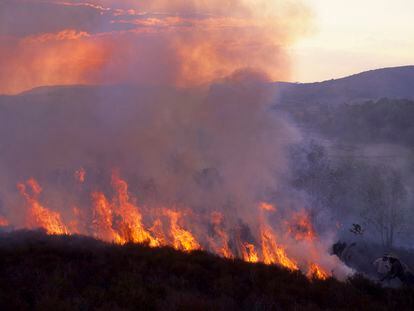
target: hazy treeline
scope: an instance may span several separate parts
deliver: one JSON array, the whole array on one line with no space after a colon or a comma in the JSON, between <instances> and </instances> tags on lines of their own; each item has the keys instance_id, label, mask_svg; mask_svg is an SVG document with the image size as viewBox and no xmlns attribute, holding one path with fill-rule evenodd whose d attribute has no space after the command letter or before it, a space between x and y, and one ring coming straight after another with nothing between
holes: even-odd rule
<instances>
[{"instance_id":1,"label":"hazy treeline","mask_svg":"<svg viewBox=\"0 0 414 311\"><path fill-rule=\"evenodd\" d=\"M380 244L386 251L398 246L411 247L414 229L412 225L413 216L412 199L414 158L410 148L414 142L414 101L381 99L357 104L344 104L336 106L320 104L310 105L281 105L276 109L285 111L304 132L304 142L291 148L292 185L306 194L314 212L314 216L322 228L326 226L326 222L332 222L329 227L336 226L340 232L339 237L367 241ZM351 234L352 224L361 224L363 231L357 234Z\"/></svg>"},{"instance_id":2,"label":"hazy treeline","mask_svg":"<svg viewBox=\"0 0 414 311\"><path fill-rule=\"evenodd\" d=\"M407 146L414 146L414 124L412 121L414 118L414 101L402 99L400 100L383 98L377 101L369 101L354 104L344 103L339 105L319 104L289 104L277 106L278 110L286 111L300 126L314 131L319 134L334 140L339 140L349 143L386 143L401 144Z\"/></svg>"}]
</instances>

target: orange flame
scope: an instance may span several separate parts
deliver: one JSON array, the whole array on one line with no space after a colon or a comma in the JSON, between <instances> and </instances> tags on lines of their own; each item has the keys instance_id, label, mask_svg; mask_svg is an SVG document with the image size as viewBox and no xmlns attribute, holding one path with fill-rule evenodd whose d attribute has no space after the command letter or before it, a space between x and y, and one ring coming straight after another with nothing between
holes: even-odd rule
<instances>
[{"instance_id":1,"label":"orange flame","mask_svg":"<svg viewBox=\"0 0 414 311\"><path fill-rule=\"evenodd\" d=\"M261 230L262 248L263 256L263 260L265 264L278 264L291 270L298 270L299 268L296 262L289 258L286 253L285 249L280 246L276 243L276 239L272 231L269 227L263 227Z\"/></svg>"},{"instance_id":2,"label":"orange flame","mask_svg":"<svg viewBox=\"0 0 414 311\"><path fill-rule=\"evenodd\" d=\"M203 245L198 242L199 235L195 235L185 227L186 212L168 208L151 209L138 207L135 198L130 196L127 182L120 177L116 170L112 175L111 182L114 192L113 199L108 199L104 193L96 191L91 193L92 211L92 222L90 226L86 224L85 214L77 207L72 207L72 218L68 226L64 224L59 213L48 209L39 202L39 197L42 192L42 187L33 178L17 186L28 207L26 227L31 228L44 228L48 234L68 234L73 233L92 234L95 238L118 244L133 243L145 243L152 247L171 246L178 250L188 252L199 249L203 249ZM293 222L288 225L289 233L296 239L308 244L312 264L305 266L301 265L296 259L290 257L288 248L281 244L273 228L267 224L265 214L260 214L261 224L258 231L258 236L252 239L258 243L245 241L239 237L236 243L235 248L238 244L238 250L235 254L230 247L229 233L226 229L223 213L212 212L209 224L209 232L203 239L207 244L206 248L225 258L233 258L239 256L245 261L252 263L262 262L268 265L276 264L293 271L304 267L309 278L325 279L329 277L328 273L316 263L318 250L314 241L315 233L308 215L303 211L293 215ZM153 224L150 228L144 225L142 210L148 213L149 219L153 219ZM259 204L261 210L274 211L274 206L266 203ZM0 216L0 226L8 225L7 220Z\"/></svg>"},{"instance_id":3,"label":"orange flame","mask_svg":"<svg viewBox=\"0 0 414 311\"><path fill-rule=\"evenodd\" d=\"M254 245L250 243L244 242L246 243L243 243L241 248L243 260L247 262L253 263L257 263L259 261L259 257Z\"/></svg>"},{"instance_id":4,"label":"orange flame","mask_svg":"<svg viewBox=\"0 0 414 311\"><path fill-rule=\"evenodd\" d=\"M311 263L307 274L308 278L314 278L324 280L328 278L329 276L327 272L326 272L320 267L316 264L315 263Z\"/></svg>"},{"instance_id":5,"label":"orange flame","mask_svg":"<svg viewBox=\"0 0 414 311\"><path fill-rule=\"evenodd\" d=\"M172 243L174 248L178 250L182 250L188 252L194 250L201 249L201 246L191 232L186 230L180 226L179 222L182 217L182 213L178 211L166 209L165 208L164 212L166 216L170 218L170 233L172 237Z\"/></svg>"},{"instance_id":6,"label":"orange flame","mask_svg":"<svg viewBox=\"0 0 414 311\"><path fill-rule=\"evenodd\" d=\"M93 216L92 225L94 236L105 241L113 242L122 244L126 241L112 228L113 218L112 206L108 201L103 193L95 192L91 194L93 206Z\"/></svg>"},{"instance_id":7,"label":"orange flame","mask_svg":"<svg viewBox=\"0 0 414 311\"><path fill-rule=\"evenodd\" d=\"M30 228L44 228L48 234L69 234L68 230L62 221L59 213L50 210L41 205L39 201L38 202L38 197L42 190L40 186L37 181L32 178L27 181L25 186L25 184L20 182L17 186L21 194L25 199L29 209L27 213L27 226ZM30 189L31 193L27 191L26 184Z\"/></svg>"},{"instance_id":8,"label":"orange flame","mask_svg":"<svg viewBox=\"0 0 414 311\"><path fill-rule=\"evenodd\" d=\"M150 232L146 230L142 222L142 216L138 208L131 203L128 192L128 184L120 178L118 173L114 172L112 176L112 184L116 192L115 204L117 205L116 211L118 216L120 216L120 229L122 238L129 242L138 243L147 243L153 247L159 246L159 242L151 236Z\"/></svg>"},{"instance_id":9,"label":"orange flame","mask_svg":"<svg viewBox=\"0 0 414 311\"><path fill-rule=\"evenodd\" d=\"M316 234L309 216L305 210L302 211L297 213L293 215L292 220L288 228L291 235L297 240L306 240L310 241L314 239L316 236Z\"/></svg>"},{"instance_id":10,"label":"orange flame","mask_svg":"<svg viewBox=\"0 0 414 311\"><path fill-rule=\"evenodd\" d=\"M234 257L229 247L229 238L227 233L223 227L223 215L218 212L213 212L211 216L211 223L213 231L214 237L209 239L210 245L214 252L223 257L228 258L232 258Z\"/></svg>"},{"instance_id":11,"label":"orange flame","mask_svg":"<svg viewBox=\"0 0 414 311\"><path fill-rule=\"evenodd\" d=\"M157 241L159 245L157 246L163 246L168 245L163 229L163 224L161 220L162 219L156 218L153 224L153 225L149 230Z\"/></svg>"}]
</instances>

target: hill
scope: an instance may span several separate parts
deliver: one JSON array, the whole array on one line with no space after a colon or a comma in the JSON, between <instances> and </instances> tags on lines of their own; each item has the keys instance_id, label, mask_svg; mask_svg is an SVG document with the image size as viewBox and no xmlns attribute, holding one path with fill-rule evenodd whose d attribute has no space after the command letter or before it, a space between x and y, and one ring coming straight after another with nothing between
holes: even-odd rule
<instances>
[{"instance_id":1,"label":"hill","mask_svg":"<svg viewBox=\"0 0 414 311\"><path fill-rule=\"evenodd\" d=\"M375 310L412 310L414 306L414 291L409 289L384 289L359 276L352 277L346 282L342 283L334 279L324 280L309 280L299 272L291 272L275 266L268 266L261 264L250 264L237 260L226 260L201 251L190 253L181 253L169 248L159 248L155 249L142 245L113 245L78 236L47 236L41 232L0 233L0 309L5 310L196 310Z\"/></svg>"},{"instance_id":2,"label":"hill","mask_svg":"<svg viewBox=\"0 0 414 311\"><path fill-rule=\"evenodd\" d=\"M312 104L316 103L327 104L338 104L371 100L376 100L381 98L404 99L414 99L414 66L404 66L402 67L396 67L379 69L360 73L348 77L321 82L313 83L292 83L280 82L275 84L279 90L278 101L282 104L297 104L301 103Z\"/></svg>"}]
</instances>

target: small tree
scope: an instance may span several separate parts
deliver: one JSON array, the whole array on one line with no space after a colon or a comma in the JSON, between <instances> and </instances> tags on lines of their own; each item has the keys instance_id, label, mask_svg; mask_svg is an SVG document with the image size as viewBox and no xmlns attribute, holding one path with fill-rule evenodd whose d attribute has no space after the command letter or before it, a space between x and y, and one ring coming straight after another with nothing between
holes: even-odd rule
<instances>
[{"instance_id":1,"label":"small tree","mask_svg":"<svg viewBox=\"0 0 414 311\"><path fill-rule=\"evenodd\" d=\"M392 249L396 236L404 229L405 224L407 193L400 174L391 168L381 167L373 170L367 185L362 185L361 190L363 198L364 207L362 211L362 215L366 221L374 227L380 236L383 247L388 249Z\"/></svg>"}]
</instances>

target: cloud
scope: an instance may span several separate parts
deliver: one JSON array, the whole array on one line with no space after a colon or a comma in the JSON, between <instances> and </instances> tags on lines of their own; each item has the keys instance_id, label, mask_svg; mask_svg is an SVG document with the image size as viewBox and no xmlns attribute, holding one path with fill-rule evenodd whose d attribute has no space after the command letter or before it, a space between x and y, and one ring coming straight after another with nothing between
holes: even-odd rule
<instances>
[{"instance_id":1,"label":"cloud","mask_svg":"<svg viewBox=\"0 0 414 311\"><path fill-rule=\"evenodd\" d=\"M6 0L0 4L0 42L0 65L4 69L0 76L0 93L14 93L41 85L66 84L139 83L160 85L171 85L183 87L201 85L225 77L242 68L251 68L267 72L272 80L285 79L289 73L289 60L286 49L306 32L310 16L306 7L295 1L234 0L223 3L216 1L139 1L95 1L88 3L77 1L42 1L38 0L18 1Z\"/></svg>"}]
</instances>

